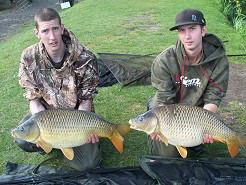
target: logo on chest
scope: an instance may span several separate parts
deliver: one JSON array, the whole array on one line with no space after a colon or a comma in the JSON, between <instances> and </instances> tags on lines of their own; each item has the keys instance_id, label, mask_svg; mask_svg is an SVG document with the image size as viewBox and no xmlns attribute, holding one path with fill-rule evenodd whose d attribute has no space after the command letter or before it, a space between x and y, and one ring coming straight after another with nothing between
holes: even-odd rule
<instances>
[{"instance_id":1,"label":"logo on chest","mask_svg":"<svg viewBox=\"0 0 246 185\"><path fill-rule=\"evenodd\" d=\"M180 76L178 73L176 76L176 82L174 83L178 84L182 82L182 80L185 87L190 87L194 86L196 87L200 87L201 83L201 80L198 78L196 78L188 79L188 77Z\"/></svg>"}]
</instances>

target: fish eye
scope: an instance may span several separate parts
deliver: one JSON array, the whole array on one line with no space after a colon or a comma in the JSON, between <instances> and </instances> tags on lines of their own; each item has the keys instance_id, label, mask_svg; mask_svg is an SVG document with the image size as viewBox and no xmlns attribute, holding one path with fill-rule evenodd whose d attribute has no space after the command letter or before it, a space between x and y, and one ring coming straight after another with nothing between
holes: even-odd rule
<instances>
[{"instance_id":1,"label":"fish eye","mask_svg":"<svg viewBox=\"0 0 246 185\"><path fill-rule=\"evenodd\" d=\"M144 119L143 116L140 116L139 119L141 121L145 120Z\"/></svg>"},{"instance_id":2,"label":"fish eye","mask_svg":"<svg viewBox=\"0 0 246 185\"><path fill-rule=\"evenodd\" d=\"M24 127L22 127L21 126L20 131L24 131Z\"/></svg>"}]
</instances>

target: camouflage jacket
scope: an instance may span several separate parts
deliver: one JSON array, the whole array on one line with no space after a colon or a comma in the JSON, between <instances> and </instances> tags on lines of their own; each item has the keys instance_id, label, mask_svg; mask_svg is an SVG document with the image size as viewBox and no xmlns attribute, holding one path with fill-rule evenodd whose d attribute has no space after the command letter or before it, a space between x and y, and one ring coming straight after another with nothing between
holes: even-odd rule
<instances>
[{"instance_id":1,"label":"camouflage jacket","mask_svg":"<svg viewBox=\"0 0 246 185\"><path fill-rule=\"evenodd\" d=\"M50 61L47 53L42 42L31 46L25 49L22 53L19 70L19 82L21 87L25 89L24 97L30 100L39 99L47 109L49 107L53 108L64 107L75 108L84 100L94 98L96 94L96 89L99 79L96 59L95 55L79 43L79 42L72 32L65 29L62 38L68 49L68 54L61 69L55 69Z\"/></svg>"},{"instance_id":2,"label":"camouflage jacket","mask_svg":"<svg viewBox=\"0 0 246 185\"><path fill-rule=\"evenodd\" d=\"M225 48L221 40L213 34L206 34L203 38L203 54L197 64L190 64L188 58L186 58L186 63L184 63L184 57L186 54L183 45L179 39L176 45L164 50L155 60L152 65L151 76L152 85L157 89L156 95L154 97L152 106L162 103L179 103L182 95L182 103L199 106L203 106L204 104L211 103L219 105L227 90L229 75L229 66ZM180 91L182 92L180 96Z\"/></svg>"}]
</instances>

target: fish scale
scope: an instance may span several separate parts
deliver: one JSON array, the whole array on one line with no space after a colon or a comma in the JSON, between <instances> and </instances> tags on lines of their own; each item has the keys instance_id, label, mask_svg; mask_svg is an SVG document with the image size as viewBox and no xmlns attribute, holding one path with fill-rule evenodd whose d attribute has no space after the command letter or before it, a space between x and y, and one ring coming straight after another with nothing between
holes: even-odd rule
<instances>
[{"instance_id":1,"label":"fish scale","mask_svg":"<svg viewBox=\"0 0 246 185\"><path fill-rule=\"evenodd\" d=\"M192 147L201 144L206 134L210 134L214 140L227 144L230 155L233 157L238 153L238 147L246 145L246 136L235 132L225 125L222 120L218 118L218 116L211 112L199 107L193 106L184 105L176 104L170 105L160 105L155 107L151 110L140 115L135 118L129 120L129 125L130 123L132 129L146 132L148 134L158 134L161 140L167 145L168 143L176 146L178 150L182 157L186 157L187 151L182 147Z\"/></svg>"},{"instance_id":2,"label":"fish scale","mask_svg":"<svg viewBox=\"0 0 246 185\"><path fill-rule=\"evenodd\" d=\"M11 131L13 137L18 138L25 140L29 142L37 143L42 147L47 154L54 148L61 149L64 154L68 159L72 160L74 156L72 147L80 146L86 143L90 135L93 134L103 137L109 138L119 152L123 153L123 136L127 135L130 129L128 125L118 124L113 124L105 120L100 116L94 113L79 110L69 109L50 109L37 113L32 116L25 122L20 125L16 128Z\"/></svg>"},{"instance_id":3,"label":"fish scale","mask_svg":"<svg viewBox=\"0 0 246 185\"><path fill-rule=\"evenodd\" d=\"M176 107L173 111L173 115L169 117L168 121L175 123L175 124L170 125L175 127L174 132L171 126L167 127L166 124L161 124L161 130L166 137L170 140L170 144L176 143L179 145L183 145L187 147L192 147L197 145L201 143L203 139L205 134L208 133L215 136L216 137L221 137L225 135L226 135L230 136L233 132L227 127L227 129L219 120L214 117L210 116L206 111L202 111L198 108L199 109L193 108L196 110L192 110L191 107L187 106L183 105L185 106ZM162 114L163 115L159 118L161 122L165 121L163 119L164 115ZM225 132L219 132L217 131L221 129L225 129ZM179 139L177 141L177 135ZM165 109L164 105L162 108ZM194 112L189 112L192 111ZM208 123L210 122L211 124Z\"/></svg>"},{"instance_id":4,"label":"fish scale","mask_svg":"<svg viewBox=\"0 0 246 185\"><path fill-rule=\"evenodd\" d=\"M81 145L87 142L89 135L93 133L93 131L98 134L103 135L109 134L110 130L106 129L106 124L96 117L94 115L94 124L92 121L93 116L89 114L87 121L81 122L85 116L84 112L78 112L74 111L71 115L68 110L64 110L63 114L56 110L48 113L44 116L37 119L37 123L42 133L42 137L45 138L45 142L52 143L53 148L65 148L69 146L72 147L76 146ZM70 133L69 137L65 137L66 133ZM46 124L49 122L51 124Z\"/></svg>"}]
</instances>

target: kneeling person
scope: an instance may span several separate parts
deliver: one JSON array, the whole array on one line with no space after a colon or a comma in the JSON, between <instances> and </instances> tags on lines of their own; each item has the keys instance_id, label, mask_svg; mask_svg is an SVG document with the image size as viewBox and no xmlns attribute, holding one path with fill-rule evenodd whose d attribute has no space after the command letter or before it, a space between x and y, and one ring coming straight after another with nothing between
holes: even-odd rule
<instances>
[{"instance_id":1,"label":"kneeling person","mask_svg":"<svg viewBox=\"0 0 246 185\"><path fill-rule=\"evenodd\" d=\"M218 37L213 34L206 33L206 22L202 12L194 9L186 9L176 15L176 25L169 30L177 30L178 36L179 38L175 46L170 47L162 52L155 60L152 65L151 72L151 79L152 85L158 90L153 98L147 105L148 109L160 104L178 104L178 103L198 106L213 112L216 112L219 105L227 90L229 74L229 66L224 45L222 41ZM171 145L167 146L161 142L159 137L156 133L149 136L148 143L150 148L151 154L169 157L178 157L179 153L175 147ZM208 133L204 139L203 143L212 143L213 139ZM202 145L199 146L192 149L199 153L202 151Z\"/></svg>"},{"instance_id":2,"label":"kneeling person","mask_svg":"<svg viewBox=\"0 0 246 185\"><path fill-rule=\"evenodd\" d=\"M25 49L22 53L19 70L19 82L21 86L26 91L24 96L29 102L30 112L21 122L21 123L26 120L32 115L45 109L56 108L69 108L94 112L93 103L93 99L96 95L96 87L99 81L97 65L97 61L95 55L82 45L80 44L78 40L72 32L64 28L59 15L54 9L48 8L44 8L37 13L34 19L36 27L34 33L40 42ZM93 135L88 138L87 144L73 148L75 156L68 164L77 170L81 171L98 166L101 159L101 155L99 143L99 139L97 135ZM22 149L29 152L42 151L42 149L37 147L33 144L17 139L16 142Z\"/></svg>"}]
</instances>

